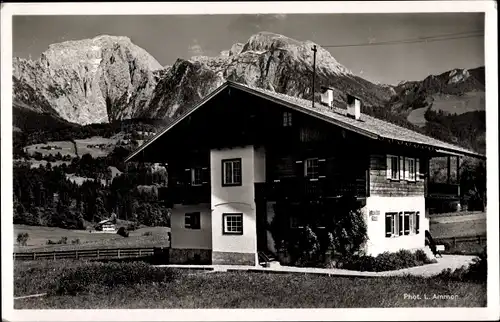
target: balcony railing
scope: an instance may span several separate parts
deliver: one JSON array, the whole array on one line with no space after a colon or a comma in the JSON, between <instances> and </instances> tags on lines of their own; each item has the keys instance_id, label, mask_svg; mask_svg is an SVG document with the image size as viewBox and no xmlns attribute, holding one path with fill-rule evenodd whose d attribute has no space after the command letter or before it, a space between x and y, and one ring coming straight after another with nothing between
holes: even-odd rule
<instances>
[{"instance_id":1,"label":"balcony railing","mask_svg":"<svg viewBox=\"0 0 500 322\"><path fill-rule=\"evenodd\" d=\"M265 184L265 189L264 193L267 200L289 199L294 200L315 199L339 197L348 195L363 198L367 196L366 189L366 181L362 178L358 179L352 178L330 177L332 178L321 178L316 180L312 180L305 178L291 178L276 180Z\"/></svg>"},{"instance_id":2,"label":"balcony railing","mask_svg":"<svg viewBox=\"0 0 500 322\"><path fill-rule=\"evenodd\" d=\"M460 186L459 184L437 183L429 183L427 189L427 197L434 198L459 198L460 194Z\"/></svg>"}]
</instances>

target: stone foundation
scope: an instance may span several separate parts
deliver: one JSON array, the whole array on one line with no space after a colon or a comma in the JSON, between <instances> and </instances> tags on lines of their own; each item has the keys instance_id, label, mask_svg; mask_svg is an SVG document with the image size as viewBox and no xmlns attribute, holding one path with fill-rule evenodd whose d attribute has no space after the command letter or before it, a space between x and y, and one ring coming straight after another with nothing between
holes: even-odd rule
<instances>
[{"instance_id":1,"label":"stone foundation","mask_svg":"<svg viewBox=\"0 0 500 322\"><path fill-rule=\"evenodd\" d=\"M256 253L246 253L224 252L212 252L212 264L217 265L248 265L255 266L256 264L255 259Z\"/></svg>"},{"instance_id":2,"label":"stone foundation","mask_svg":"<svg viewBox=\"0 0 500 322\"><path fill-rule=\"evenodd\" d=\"M208 265L206 264L211 264L212 258L212 251L205 249L183 249L171 248L169 251L169 264L203 264Z\"/></svg>"}]
</instances>

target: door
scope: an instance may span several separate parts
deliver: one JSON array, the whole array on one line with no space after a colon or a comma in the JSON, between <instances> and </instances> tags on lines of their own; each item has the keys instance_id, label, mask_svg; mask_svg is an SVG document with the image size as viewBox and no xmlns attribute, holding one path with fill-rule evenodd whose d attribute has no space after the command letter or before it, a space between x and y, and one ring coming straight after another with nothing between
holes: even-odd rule
<instances>
[{"instance_id":1,"label":"door","mask_svg":"<svg viewBox=\"0 0 500 322\"><path fill-rule=\"evenodd\" d=\"M267 222L267 216L266 201L265 197L264 192L265 183L255 183L255 202L256 206L257 238L257 251L268 251L267 242L267 231L268 227Z\"/></svg>"}]
</instances>

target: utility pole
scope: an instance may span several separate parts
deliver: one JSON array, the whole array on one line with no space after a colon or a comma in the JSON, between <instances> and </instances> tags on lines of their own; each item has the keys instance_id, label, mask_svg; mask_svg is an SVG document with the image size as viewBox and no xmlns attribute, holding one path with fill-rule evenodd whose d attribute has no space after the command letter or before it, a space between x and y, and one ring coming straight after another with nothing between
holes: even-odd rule
<instances>
[{"instance_id":1,"label":"utility pole","mask_svg":"<svg viewBox=\"0 0 500 322\"><path fill-rule=\"evenodd\" d=\"M315 80L316 56L317 49L316 45L314 45L311 50L313 51L313 69L312 86L312 108L314 108L315 98L314 96L315 92Z\"/></svg>"}]
</instances>

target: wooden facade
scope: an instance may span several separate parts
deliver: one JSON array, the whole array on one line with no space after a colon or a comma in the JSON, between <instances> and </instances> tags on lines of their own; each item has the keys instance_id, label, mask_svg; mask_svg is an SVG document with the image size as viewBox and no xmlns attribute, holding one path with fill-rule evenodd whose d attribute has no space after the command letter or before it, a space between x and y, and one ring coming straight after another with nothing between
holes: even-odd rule
<instances>
[{"instance_id":1,"label":"wooden facade","mask_svg":"<svg viewBox=\"0 0 500 322\"><path fill-rule=\"evenodd\" d=\"M219 94L156 141L145 152L144 158L153 161L168 163L169 182L168 195L172 203L198 203L210 201L210 149L251 145L264 147L266 155L266 182L263 191L267 200L278 200L283 199L304 200L332 198L347 194L362 198L370 196L426 196L430 192L436 192L428 181L428 161L430 157L424 150L375 141L357 133L340 128L325 121L256 96L234 89ZM386 154L391 154L419 158L419 179L414 181L387 179ZM309 159L317 159L318 173L314 178L305 177L305 162ZM192 170L201 167L203 175L202 184L193 186ZM455 195L453 187L438 187L440 191Z\"/></svg>"}]
</instances>

